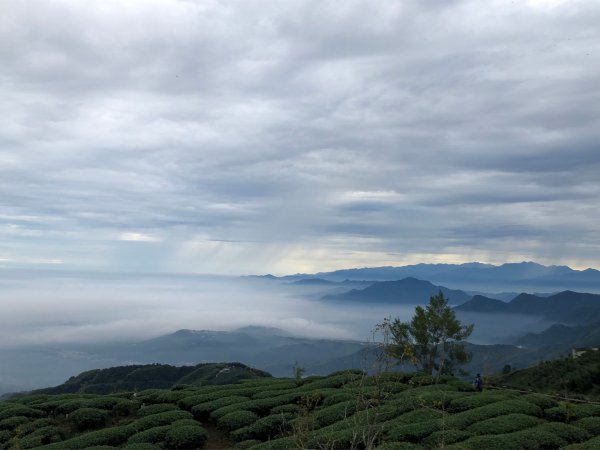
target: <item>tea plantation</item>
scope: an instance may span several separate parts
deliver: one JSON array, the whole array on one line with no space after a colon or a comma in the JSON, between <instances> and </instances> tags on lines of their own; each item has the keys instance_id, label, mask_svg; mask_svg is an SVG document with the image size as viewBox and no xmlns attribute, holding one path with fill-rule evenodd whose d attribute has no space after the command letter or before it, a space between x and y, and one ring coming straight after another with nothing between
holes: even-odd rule
<instances>
[{"instance_id":1,"label":"tea plantation","mask_svg":"<svg viewBox=\"0 0 600 450\"><path fill-rule=\"evenodd\" d=\"M87 449L104 450L119 448L134 450L216 448L210 437L215 430L227 436L234 448L255 450L301 448L344 449L353 448L402 449L440 448L459 449L600 449L600 405L584 403L562 403L546 395L526 394L505 390L488 390L476 393L469 384L451 377L435 380L423 374L388 373L367 377L357 371L346 371L323 377L310 377L302 380L265 378L215 386L178 385L170 389L157 389L102 395L80 393L62 394L38 394L0 402L0 449Z\"/></svg>"}]
</instances>

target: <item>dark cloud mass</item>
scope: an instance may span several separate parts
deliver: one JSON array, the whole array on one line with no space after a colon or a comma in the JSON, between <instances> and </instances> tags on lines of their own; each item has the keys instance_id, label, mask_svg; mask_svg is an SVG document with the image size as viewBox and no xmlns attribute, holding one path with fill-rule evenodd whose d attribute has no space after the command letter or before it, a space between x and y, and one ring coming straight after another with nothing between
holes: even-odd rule
<instances>
[{"instance_id":1,"label":"dark cloud mass","mask_svg":"<svg viewBox=\"0 0 600 450\"><path fill-rule=\"evenodd\" d=\"M444 262L528 260L585 267L600 267L600 150L597 143L600 126L600 3L594 0L458 1L231 1L38 1L0 0L0 115L0 266L25 267L53 264L61 267L123 271L237 273L317 271L343 267L437 261Z\"/></svg>"}]
</instances>

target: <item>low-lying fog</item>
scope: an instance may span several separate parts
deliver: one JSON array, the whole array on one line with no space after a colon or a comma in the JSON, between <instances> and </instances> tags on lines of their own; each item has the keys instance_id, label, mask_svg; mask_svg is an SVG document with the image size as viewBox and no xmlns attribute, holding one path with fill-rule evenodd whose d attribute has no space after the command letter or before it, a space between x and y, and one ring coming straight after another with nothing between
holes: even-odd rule
<instances>
[{"instance_id":1,"label":"low-lying fog","mask_svg":"<svg viewBox=\"0 0 600 450\"><path fill-rule=\"evenodd\" d=\"M276 327L298 336L320 338L369 340L372 328L386 316L400 317L407 321L414 313L414 305L373 305L326 302L319 298L341 287L303 287L254 278L173 275L165 276L46 272L4 271L0 274L0 393L9 387L38 386L41 381L28 380L32 372L19 374L38 364L47 365L39 368L52 374L54 360L51 356L35 361L27 361L33 349L70 347L74 345L145 340L184 328L196 330L230 330L249 325ZM462 314L461 319L466 323L475 322L475 332L470 340L476 343L490 343L505 342L517 335L542 330L550 324L531 317L503 317L480 314ZM51 379L61 383L67 369L63 368Z\"/></svg>"}]
</instances>

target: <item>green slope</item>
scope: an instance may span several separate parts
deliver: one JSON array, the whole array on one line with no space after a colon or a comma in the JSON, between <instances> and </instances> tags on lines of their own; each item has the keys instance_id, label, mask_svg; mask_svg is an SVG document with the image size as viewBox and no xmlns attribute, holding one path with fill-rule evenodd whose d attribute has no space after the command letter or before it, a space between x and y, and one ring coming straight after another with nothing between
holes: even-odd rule
<instances>
[{"instance_id":1,"label":"green slope","mask_svg":"<svg viewBox=\"0 0 600 450\"><path fill-rule=\"evenodd\" d=\"M64 384L54 387L36 390L32 393L39 394L85 393L100 394L108 394L116 392L155 388L170 388L178 384L207 385L229 384L236 381L272 376L266 372L249 367L243 364L235 363L208 363L191 366L173 366L165 364L154 364L121 366L104 369L96 369L84 372L67 380Z\"/></svg>"},{"instance_id":2,"label":"green slope","mask_svg":"<svg viewBox=\"0 0 600 450\"><path fill-rule=\"evenodd\" d=\"M437 380L422 374L385 373L377 376L364 376L360 371L347 371L324 377L311 377L301 380L262 378L227 385L181 386L171 389L151 389L134 393L100 396L85 394L38 394L0 403L0 449L19 448L109 450L115 448L141 449L223 447L211 438L216 430L227 435L235 448L268 449L313 448L345 449L350 448L406 449L454 448L459 449L543 449L562 448L576 444L594 448L600 433L600 405L560 403L549 396L521 393L508 390L475 392L469 384L448 376Z\"/></svg>"}]
</instances>

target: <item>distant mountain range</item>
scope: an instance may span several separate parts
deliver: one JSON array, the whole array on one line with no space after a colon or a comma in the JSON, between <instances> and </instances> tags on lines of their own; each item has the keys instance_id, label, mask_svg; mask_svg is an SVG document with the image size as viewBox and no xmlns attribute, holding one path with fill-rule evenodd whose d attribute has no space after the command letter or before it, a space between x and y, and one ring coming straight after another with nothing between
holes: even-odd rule
<instances>
[{"instance_id":1,"label":"distant mountain range","mask_svg":"<svg viewBox=\"0 0 600 450\"><path fill-rule=\"evenodd\" d=\"M519 314L536 315L546 319L567 324L584 324L600 320L600 294L581 293L570 291L565 291L546 297L542 297L524 293L519 295L509 302L505 302L483 296L475 296L470 300L455 308L458 311L489 313Z\"/></svg>"},{"instance_id":2,"label":"distant mountain range","mask_svg":"<svg viewBox=\"0 0 600 450\"><path fill-rule=\"evenodd\" d=\"M600 292L600 271L594 269L576 270L566 266L546 266L532 262L508 263L499 266L474 262L465 264L420 264L395 267L389 266L369 268L361 268L338 270L330 272L321 272L314 274L297 274L284 277L264 276L267 278L292 281L307 278L319 278L325 280L337 282L349 280L392 281L410 277L426 280L454 288L492 292L496 290L507 291L540 291L581 290L591 292Z\"/></svg>"},{"instance_id":3,"label":"distant mountain range","mask_svg":"<svg viewBox=\"0 0 600 450\"><path fill-rule=\"evenodd\" d=\"M329 300L374 303L405 304L426 304L431 296L436 295L440 290L448 300L450 304L461 304L471 299L473 297L463 291L450 289L443 286L437 286L428 281L420 280L412 277L408 277L398 281L392 281L376 282L369 286L363 289L353 289L345 293L325 295L322 299Z\"/></svg>"}]
</instances>

